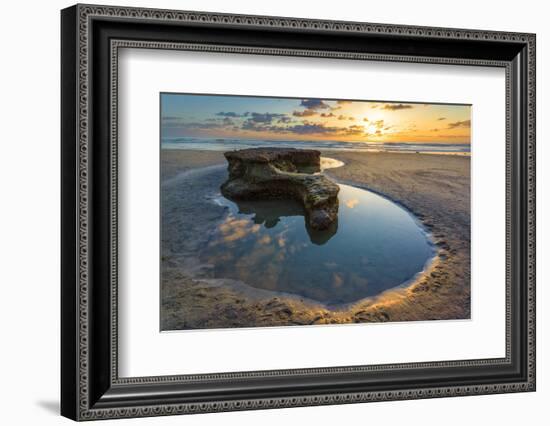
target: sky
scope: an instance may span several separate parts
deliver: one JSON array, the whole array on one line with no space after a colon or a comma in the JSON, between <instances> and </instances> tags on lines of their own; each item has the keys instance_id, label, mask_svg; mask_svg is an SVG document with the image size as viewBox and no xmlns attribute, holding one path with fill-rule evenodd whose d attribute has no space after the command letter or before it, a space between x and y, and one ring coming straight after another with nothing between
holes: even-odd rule
<instances>
[{"instance_id":1,"label":"sky","mask_svg":"<svg viewBox=\"0 0 550 426\"><path fill-rule=\"evenodd\" d=\"M386 143L395 142L469 144L471 139L470 105L416 103L381 101L336 100L215 95L179 94L161 93L161 138L190 137L224 139L260 139L272 141L283 140L315 140Z\"/></svg>"}]
</instances>

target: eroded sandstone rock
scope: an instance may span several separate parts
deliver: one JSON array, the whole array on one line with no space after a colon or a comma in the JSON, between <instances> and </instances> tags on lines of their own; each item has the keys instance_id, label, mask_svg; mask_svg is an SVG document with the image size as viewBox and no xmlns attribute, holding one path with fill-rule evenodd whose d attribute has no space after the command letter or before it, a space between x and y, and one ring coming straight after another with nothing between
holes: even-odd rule
<instances>
[{"instance_id":1,"label":"eroded sandstone rock","mask_svg":"<svg viewBox=\"0 0 550 426\"><path fill-rule=\"evenodd\" d=\"M221 186L222 194L229 199L242 200L283 199L295 199L303 204L308 222L311 228L319 230L327 229L337 219L339 186L323 175L312 173L320 171L320 152L316 150L285 148L255 148L223 153L228 162L229 179Z\"/></svg>"}]
</instances>

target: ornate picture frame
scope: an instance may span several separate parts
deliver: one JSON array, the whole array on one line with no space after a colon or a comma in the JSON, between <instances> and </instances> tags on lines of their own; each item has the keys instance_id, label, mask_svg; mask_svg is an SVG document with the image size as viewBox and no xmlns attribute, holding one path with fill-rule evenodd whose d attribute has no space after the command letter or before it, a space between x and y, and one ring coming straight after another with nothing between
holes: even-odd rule
<instances>
[{"instance_id":1,"label":"ornate picture frame","mask_svg":"<svg viewBox=\"0 0 550 426\"><path fill-rule=\"evenodd\" d=\"M535 34L346 22L88 5L77 5L61 11L62 89L61 157L62 161L62 272L61 295L62 337L61 414L75 420L86 420L272 408L535 391ZM117 119L118 51L125 48L179 50L360 60L499 67L505 69L506 77L506 256L506 354L504 358L350 366L329 366L322 368L143 377L118 377L117 261L118 253Z\"/></svg>"}]
</instances>

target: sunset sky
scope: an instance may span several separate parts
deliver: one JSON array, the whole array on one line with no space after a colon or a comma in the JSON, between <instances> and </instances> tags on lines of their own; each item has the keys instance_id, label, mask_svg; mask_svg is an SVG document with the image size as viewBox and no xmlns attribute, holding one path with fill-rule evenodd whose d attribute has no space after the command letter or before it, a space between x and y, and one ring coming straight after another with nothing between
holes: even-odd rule
<instances>
[{"instance_id":1,"label":"sunset sky","mask_svg":"<svg viewBox=\"0 0 550 426\"><path fill-rule=\"evenodd\" d=\"M351 101L311 99L210 95L170 94L162 93L161 98L161 134L163 138L183 137L280 140L321 140L359 142L418 142L461 144L469 144L471 121L469 105L434 104L376 101Z\"/></svg>"}]
</instances>

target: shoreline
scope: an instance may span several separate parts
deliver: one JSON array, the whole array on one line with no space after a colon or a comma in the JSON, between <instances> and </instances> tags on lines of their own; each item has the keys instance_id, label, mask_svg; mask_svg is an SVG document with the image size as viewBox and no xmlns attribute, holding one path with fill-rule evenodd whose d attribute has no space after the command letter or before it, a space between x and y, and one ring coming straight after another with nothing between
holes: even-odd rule
<instances>
[{"instance_id":1,"label":"shoreline","mask_svg":"<svg viewBox=\"0 0 550 426\"><path fill-rule=\"evenodd\" d=\"M453 237L447 226L441 227L427 208L419 208L418 200L398 196L403 193L398 184L411 184L411 179L401 177L387 187L392 190L380 190L380 183L363 173L370 165L380 163L377 178L388 177L389 173L384 166L388 161L399 164L403 155L412 153L363 153L365 152L334 151L322 151L322 155L345 162L344 167L330 169L325 172L339 183L347 184L373 192L390 200L406 210L429 236L434 248L434 256L427 261L423 269L402 284L379 294L342 305L330 306L296 295L258 289L243 283L236 285L234 280L220 278L194 279L180 272L177 277L172 273L167 274L168 281L163 279L162 306L163 311L162 330L175 330L199 328L249 327L397 321L449 319L470 319L469 280L469 237L466 244L454 244L461 239ZM215 151L163 150L163 167L167 156L182 171L224 164L223 153ZM414 170L413 177L423 176L425 163L443 163L467 161L469 174L469 156L418 154L411 161L419 163ZM215 294L212 301L208 301L206 290ZM452 284L450 278L463 277ZM439 206L445 209L445 203L438 202ZM467 269L466 275L460 269Z\"/></svg>"},{"instance_id":2,"label":"shoreline","mask_svg":"<svg viewBox=\"0 0 550 426\"><path fill-rule=\"evenodd\" d=\"M338 149L310 148L323 152L343 152L358 153L373 154L377 153L398 154L408 154L431 155L457 156L462 157L471 157L471 152L463 151L423 151L401 150L392 150L388 149L384 150L369 149L371 150L363 149L346 148ZM238 150L237 148L233 149L217 150L219 149L206 149L184 148L179 148L172 147L168 148L160 148L164 151L173 151L180 152L178 151L189 152L216 152L221 153L234 150ZM247 148L238 148L242 150ZM249 147L252 148L259 148L257 147Z\"/></svg>"}]
</instances>

